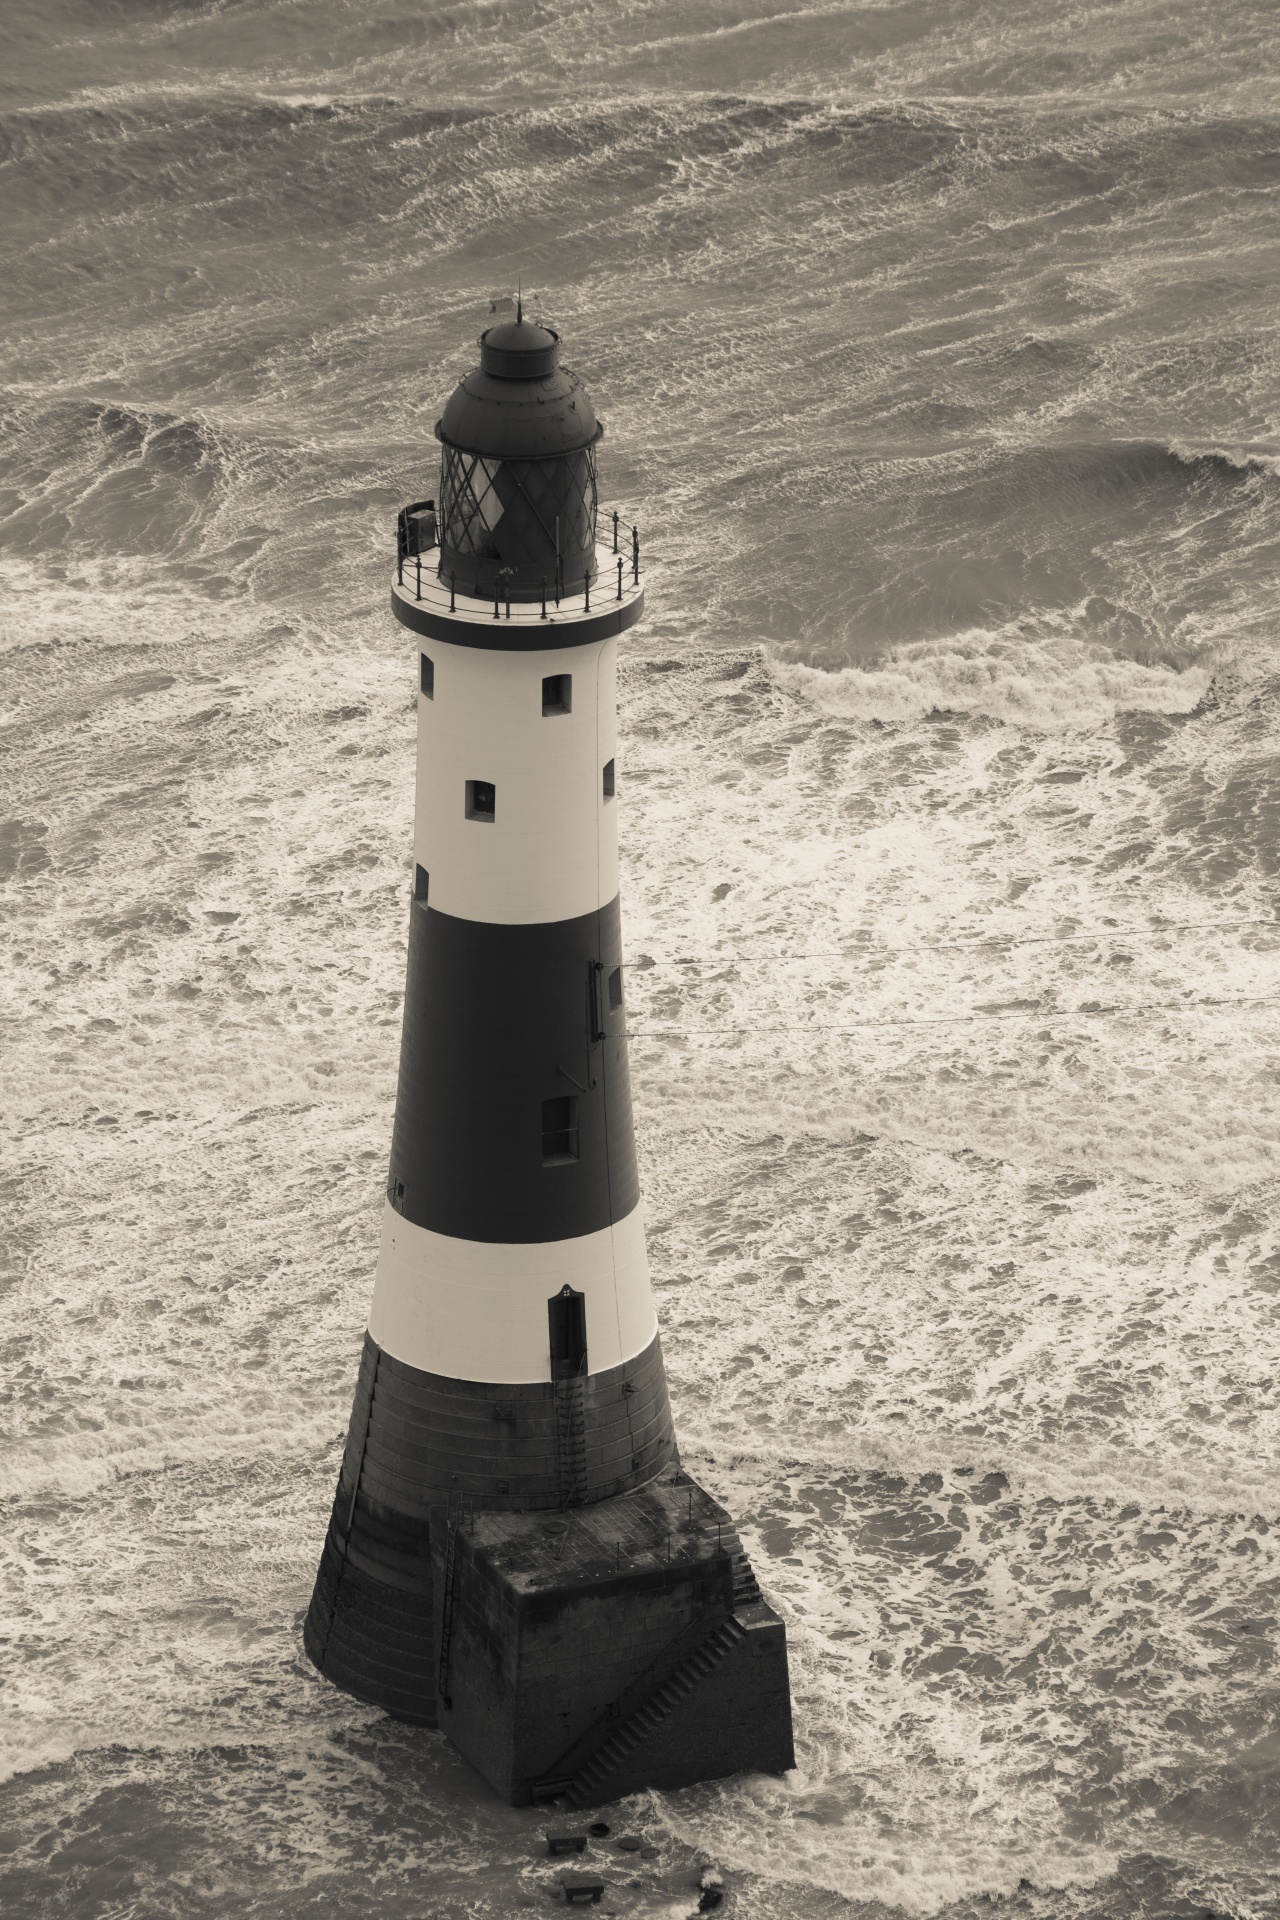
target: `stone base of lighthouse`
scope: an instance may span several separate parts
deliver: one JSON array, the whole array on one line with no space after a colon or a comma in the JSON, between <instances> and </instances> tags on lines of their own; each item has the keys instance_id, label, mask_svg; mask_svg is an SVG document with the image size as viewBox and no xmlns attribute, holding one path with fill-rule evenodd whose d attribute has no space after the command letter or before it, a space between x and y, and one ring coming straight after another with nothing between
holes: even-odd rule
<instances>
[{"instance_id":1,"label":"stone base of lighthouse","mask_svg":"<svg viewBox=\"0 0 1280 1920\"><path fill-rule=\"evenodd\" d=\"M337 1494L304 1635L307 1654L330 1681L401 1719L440 1727L493 1788L514 1804L562 1796L577 1805L749 1770L781 1771L793 1765L785 1628L763 1600L729 1515L679 1468L658 1340L633 1361L595 1376L521 1386L469 1383L427 1374L396 1360L367 1338Z\"/></svg>"}]
</instances>

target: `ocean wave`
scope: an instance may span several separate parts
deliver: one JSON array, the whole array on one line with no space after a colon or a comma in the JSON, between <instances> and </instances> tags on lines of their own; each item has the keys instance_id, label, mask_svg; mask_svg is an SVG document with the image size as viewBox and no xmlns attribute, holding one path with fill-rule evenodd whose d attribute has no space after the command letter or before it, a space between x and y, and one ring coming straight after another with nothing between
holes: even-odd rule
<instances>
[{"instance_id":1,"label":"ocean wave","mask_svg":"<svg viewBox=\"0 0 1280 1920\"><path fill-rule=\"evenodd\" d=\"M1125 710L1180 714L1190 713L1207 692L1213 667L1203 663L1181 670L1119 657L1110 648L1078 639L1065 619L1057 630L1027 631L1016 622L995 630L969 629L941 639L907 643L864 663L828 671L774 657L770 667L777 680L824 714L881 723L910 722L937 711L959 711L1038 731L1089 730Z\"/></svg>"},{"instance_id":2,"label":"ocean wave","mask_svg":"<svg viewBox=\"0 0 1280 1920\"><path fill-rule=\"evenodd\" d=\"M1051 523L1069 518L1113 526L1117 506L1152 512L1163 495L1171 502L1186 495L1199 482L1235 486L1252 473L1276 477L1278 457L1259 450L1202 448L1171 440L1117 437L1094 440L1029 440L1015 428L1003 426L989 444L972 447L957 475L958 487L979 494L983 511L989 502L1001 508L1004 522L1024 527L1043 513Z\"/></svg>"},{"instance_id":3,"label":"ocean wave","mask_svg":"<svg viewBox=\"0 0 1280 1920\"><path fill-rule=\"evenodd\" d=\"M1247 474L1260 474L1269 479L1280 479L1280 452L1249 446L1200 446L1174 441L1168 445L1168 454L1181 465L1210 472L1219 471L1231 477Z\"/></svg>"},{"instance_id":4,"label":"ocean wave","mask_svg":"<svg viewBox=\"0 0 1280 1920\"><path fill-rule=\"evenodd\" d=\"M780 657L836 672L857 662L879 673L892 661L897 680L919 677L930 647L949 657L927 699L1009 715L1035 706L1031 693L1009 685L1015 663L1053 695L1052 714L1064 718L1077 695L1084 714L1111 711L1129 697L1115 674L1128 675L1138 705L1152 701L1152 673L1163 666L1175 676L1157 696L1160 705L1183 672L1234 651L1256 652L1267 644L1264 610L1274 602L1272 470L1263 462L1191 456L1157 440L1043 441L1011 427L992 437L931 452L816 455L805 471L792 457L760 473L756 489L763 529L748 567L735 640L751 619ZM974 661L995 653L994 692ZM873 709L880 719L909 710L910 701ZM1144 672L1111 666L1127 658Z\"/></svg>"},{"instance_id":5,"label":"ocean wave","mask_svg":"<svg viewBox=\"0 0 1280 1920\"><path fill-rule=\"evenodd\" d=\"M127 555L173 554L198 548L214 520L232 473L244 458L206 418L86 398L22 404L9 413L8 451L0 462L0 480L8 491L7 511L0 517L0 545L30 554L76 550Z\"/></svg>"}]
</instances>

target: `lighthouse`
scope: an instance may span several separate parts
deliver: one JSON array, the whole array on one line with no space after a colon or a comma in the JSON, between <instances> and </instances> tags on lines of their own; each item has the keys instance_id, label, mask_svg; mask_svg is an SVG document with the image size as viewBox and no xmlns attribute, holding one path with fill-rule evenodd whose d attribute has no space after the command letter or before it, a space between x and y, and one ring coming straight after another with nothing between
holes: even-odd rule
<instances>
[{"instance_id":1,"label":"lighthouse","mask_svg":"<svg viewBox=\"0 0 1280 1920\"><path fill-rule=\"evenodd\" d=\"M480 364L453 392L438 423L439 495L401 510L391 608L414 642L417 695L416 801L402 1049L377 1269L344 1458L303 1639L312 1662L336 1685L402 1719L440 1727L493 1787L514 1804L560 1799L573 1806L749 1769L780 1771L793 1764L785 1629L759 1589L729 1514L680 1468L647 1263L629 1084L618 864L617 643L645 606L639 538L598 506L597 450L604 431L581 380L561 363L559 334L517 311L480 336Z\"/></svg>"}]
</instances>

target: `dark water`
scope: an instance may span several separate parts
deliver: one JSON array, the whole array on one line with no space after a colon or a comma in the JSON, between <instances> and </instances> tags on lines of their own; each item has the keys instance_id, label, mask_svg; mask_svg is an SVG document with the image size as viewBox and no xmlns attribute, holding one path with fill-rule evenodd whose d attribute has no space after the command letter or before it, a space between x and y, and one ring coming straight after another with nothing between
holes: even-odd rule
<instances>
[{"instance_id":1,"label":"dark water","mask_svg":"<svg viewBox=\"0 0 1280 1920\"><path fill-rule=\"evenodd\" d=\"M651 611L625 658L621 796L635 1075L654 1267L679 1427L693 1469L733 1506L792 1636L797 1772L642 1798L608 1816L657 1852L602 1852L613 1913L684 1916L714 1863L740 1916L1237 1916L1280 1914L1280 1242L1280 930L1277 44L1274 5L769 4L13 3L0 20L0 242L7 345L0 454L0 1011L4 1024L0 1911L21 1916L505 1915L550 1902L536 1816L499 1807L439 1740L358 1709L307 1668L299 1644L367 1312L394 1091L412 794L413 676L386 602L393 509L434 488L431 427L497 291L534 289L605 416L604 494L643 528Z\"/></svg>"}]
</instances>

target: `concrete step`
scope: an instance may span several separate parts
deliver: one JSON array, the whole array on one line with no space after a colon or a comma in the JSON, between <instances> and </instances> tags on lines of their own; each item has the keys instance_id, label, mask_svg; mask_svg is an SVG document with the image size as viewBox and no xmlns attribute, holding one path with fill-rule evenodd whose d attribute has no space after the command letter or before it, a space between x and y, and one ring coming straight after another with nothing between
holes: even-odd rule
<instances>
[{"instance_id":1,"label":"concrete step","mask_svg":"<svg viewBox=\"0 0 1280 1920\"><path fill-rule=\"evenodd\" d=\"M712 1672L732 1647L745 1637L745 1630L732 1620L722 1623L629 1718L581 1768L564 1795L569 1806L580 1806L600 1789L627 1756Z\"/></svg>"}]
</instances>

